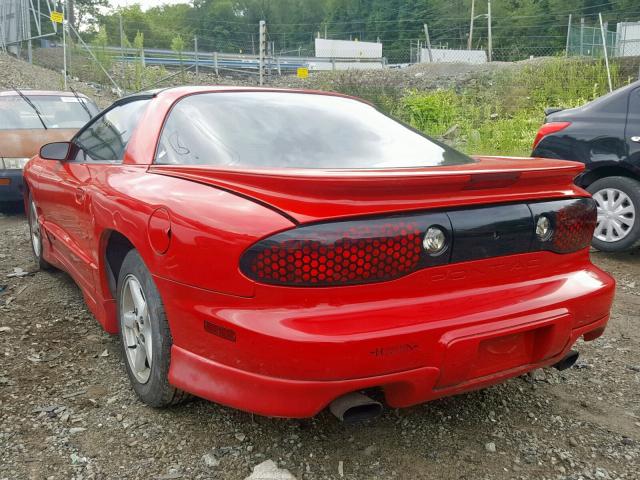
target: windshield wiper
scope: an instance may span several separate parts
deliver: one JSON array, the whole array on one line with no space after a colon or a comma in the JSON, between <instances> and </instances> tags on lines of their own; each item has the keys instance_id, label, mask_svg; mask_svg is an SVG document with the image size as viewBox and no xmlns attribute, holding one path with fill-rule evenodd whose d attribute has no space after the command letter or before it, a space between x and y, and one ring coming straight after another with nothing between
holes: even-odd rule
<instances>
[{"instance_id":1,"label":"windshield wiper","mask_svg":"<svg viewBox=\"0 0 640 480\"><path fill-rule=\"evenodd\" d=\"M69 86L69 88L72 92L77 100L81 105L84 109L88 115L90 121L93 117L93 116L81 97L79 96L77 92L73 87Z\"/></svg>"},{"instance_id":2,"label":"windshield wiper","mask_svg":"<svg viewBox=\"0 0 640 480\"><path fill-rule=\"evenodd\" d=\"M27 104L34 110L38 117L45 130L48 129L42 117L42 114L32 101L26 96L17 88L16 87L12 87Z\"/></svg>"}]
</instances>

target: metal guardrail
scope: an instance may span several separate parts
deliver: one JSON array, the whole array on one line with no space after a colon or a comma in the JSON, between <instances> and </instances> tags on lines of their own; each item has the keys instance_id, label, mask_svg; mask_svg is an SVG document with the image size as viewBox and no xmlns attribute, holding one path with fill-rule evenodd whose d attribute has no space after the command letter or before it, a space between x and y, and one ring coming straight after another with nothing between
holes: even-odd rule
<instances>
[{"instance_id":1,"label":"metal guardrail","mask_svg":"<svg viewBox=\"0 0 640 480\"><path fill-rule=\"evenodd\" d=\"M178 53L172 50L154 49L143 49L143 55L145 65L161 65L166 67L201 68L214 69L216 73L220 70L241 71L251 73L258 73L260 61L257 55L186 51ZM356 64L361 68L369 65L373 68L382 68L385 64L385 59L324 58L273 55L265 57L265 69L279 73L285 72L289 73L294 72L299 68L305 67L311 70L329 70L344 69L345 65ZM111 55L114 61L135 62L140 61L140 51L134 48L103 47L89 46L94 51L102 50Z\"/></svg>"}]
</instances>

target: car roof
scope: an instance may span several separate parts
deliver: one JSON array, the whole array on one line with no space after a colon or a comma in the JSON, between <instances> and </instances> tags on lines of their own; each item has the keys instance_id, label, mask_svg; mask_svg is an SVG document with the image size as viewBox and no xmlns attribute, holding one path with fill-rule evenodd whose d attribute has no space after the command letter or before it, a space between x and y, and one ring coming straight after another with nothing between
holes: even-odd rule
<instances>
[{"instance_id":1,"label":"car roof","mask_svg":"<svg viewBox=\"0 0 640 480\"><path fill-rule=\"evenodd\" d=\"M152 99L158 97L170 98L176 100L194 94L223 92L227 93L232 92L272 92L294 93L340 97L355 100L372 105L371 103L363 99L335 92L330 92L317 90L293 88L258 87L244 86L209 85L207 86L180 86L149 90L135 93L117 99L112 105L112 107L138 100Z\"/></svg>"},{"instance_id":2,"label":"car roof","mask_svg":"<svg viewBox=\"0 0 640 480\"><path fill-rule=\"evenodd\" d=\"M42 90L20 89L20 92L26 95L31 96L52 96L71 97L75 96L73 92L60 91L50 90ZM0 91L0 97L11 96L18 96L18 93L14 90L6 90L4 91ZM78 92L78 96L89 99L85 94Z\"/></svg>"},{"instance_id":3,"label":"car roof","mask_svg":"<svg viewBox=\"0 0 640 480\"><path fill-rule=\"evenodd\" d=\"M257 91L274 92L315 93L324 93L330 95L334 94L331 92L320 92L316 90L295 88L280 88L268 87L246 86L211 85L206 86L185 86L171 87L154 91L151 91L157 94L168 92L178 92L181 94L186 95L192 93L214 92L218 92L222 91L227 92Z\"/></svg>"}]
</instances>

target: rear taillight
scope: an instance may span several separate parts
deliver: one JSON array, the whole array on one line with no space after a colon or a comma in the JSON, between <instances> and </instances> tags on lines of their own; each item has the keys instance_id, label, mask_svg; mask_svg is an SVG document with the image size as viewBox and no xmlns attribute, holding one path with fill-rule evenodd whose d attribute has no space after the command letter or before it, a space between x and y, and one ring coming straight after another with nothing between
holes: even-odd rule
<instances>
[{"instance_id":1,"label":"rear taillight","mask_svg":"<svg viewBox=\"0 0 640 480\"><path fill-rule=\"evenodd\" d=\"M476 208L453 212L429 213L313 224L291 229L263 239L248 249L241 258L240 269L244 275L260 283L275 285L304 287L315 286L344 286L393 280L423 268L497 256L544 250L560 253L574 252L588 246L596 224L596 209L594 201L590 197L558 201ZM463 212L487 221L482 228L469 229L468 215L459 215Z\"/></svg>"},{"instance_id":2,"label":"rear taillight","mask_svg":"<svg viewBox=\"0 0 640 480\"><path fill-rule=\"evenodd\" d=\"M566 128L571 125L571 122L551 122L543 125L539 130L535 138L533 145L534 150L541 140L546 136L560 131Z\"/></svg>"},{"instance_id":3,"label":"rear taillight","mask_svg":"<svg viewBox=\"0 0 640 480\"><path fill-rule=\"evenodd\" d=\"M590 245L597 219L597 210L594 200L587 198L569 201L548 202L537 204L531 204L530 208L534 215L534 219L537 226L533 249L548 250L558 253L570 253L586 247ZM549 229L546 235L539 226L544 223L544 219L548 219Z\"/></svg>"},{"instance_id":4,"label":"rear taillight","mask_svg":"<svg viewBox=\"0 0 640 480\"><path fill-rule=\"evenodd\" d=\"M422 214L409 216L360 220L310 225L283 232L261 241L247 251L241 261L241 269L244 274L261 283L298 286L331 286L357 284L385 281L401 277L422 267L447 263L448 259L446 242L451 238L451 230L448 218L445 214ZM423 245L426 231L436 226L445 238L445 245L436 252L429 254Z\"/></svg>"}]
</instances>

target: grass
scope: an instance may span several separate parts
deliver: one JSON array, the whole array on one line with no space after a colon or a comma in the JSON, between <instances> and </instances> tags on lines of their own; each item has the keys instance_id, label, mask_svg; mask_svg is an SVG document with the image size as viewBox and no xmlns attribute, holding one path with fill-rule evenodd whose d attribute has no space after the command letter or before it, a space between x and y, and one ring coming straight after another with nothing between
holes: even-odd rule
<instances>
[{"instance_id":1,"label":"grass","mask_svg":"<svg viewBox=\"0 0 640 480\"><path fill-rule=\"evenodd\" d=\"M528 64L522 68L505 70L460 92L448 89L425 92L409 92L392 113L418 129L432 136L443 138L468 154L506 155L525 156L530 155L532 142L538 129L544 120L544 108L549 107L571 108L582 105L608 92L606 69L603 62L556 58ZM612 64L612 77L615 87L625 83L621 78L617 64Z\"/></svg>"},{"instance_id":2,"label":"grass","mask_svg":"<svg viewBox=\"0 0 640 480\"><path fill-rule=\"evenodd\" d=\"M544 120L544 109L548 107L570 108L582 105L608 92L608 84L604 60L584 60L559 57L530 62L480 77L460 89L453 88L417 91L396 91L383 85L368 89L356 81L350 82L345 81L332 85L332 89L359 96L373 102L385 111L433 137L439 138L469 154L529 156L535 134ZM613 61L611 68L614 89L633 80L621 74L621 66Z\"/></svg>"},{"instance_id":3,"label":"grass","mask_svg":"<svg viewBox=\"0 0 640 480\"><path fill-rule=\"evenodd\" d=\"M504 70L459 92L449 89L408 93L391 113L431 136L442 138L467 153L474 154L530 156L532 142L538 129L544 120L544 108L549 107L571 108L582 105L608 92L606 69L604 62L556 58L528 64L523 67ZM620 86L629 79L622 80L617 64L611 64L613 86Z\"/></svg>"}]
</instances>

